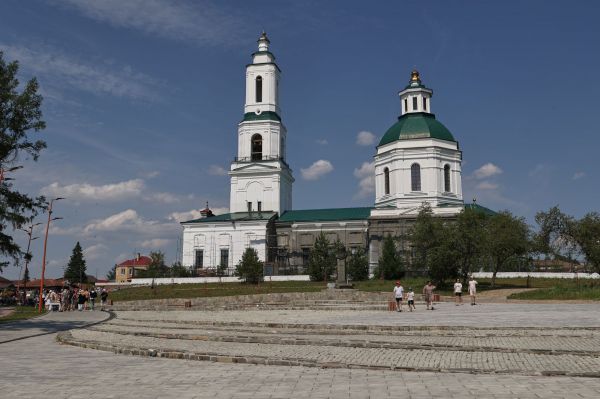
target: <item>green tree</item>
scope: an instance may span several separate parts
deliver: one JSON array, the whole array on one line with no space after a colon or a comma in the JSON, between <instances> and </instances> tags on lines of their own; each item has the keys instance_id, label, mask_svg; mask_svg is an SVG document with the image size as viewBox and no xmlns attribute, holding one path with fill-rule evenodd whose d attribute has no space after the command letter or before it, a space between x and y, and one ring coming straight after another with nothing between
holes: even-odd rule
<instances>
[{"instance_id":1,"label":"green tree","mask_svg":"<svg viewBox=\"0 0 600 399\"><path fill-rule=\"evenodd\" d=\"M587 214L581 219L576 222L573 229L574 238L586 259L588 266L591 266L596 272L600 273L600 214L593 212Z\"/></svg>"},{"instance_id":2,"label":"green tree","mask_svg":"<svg viewBox=\"0 0 600 399\"><path fill-rule=\"evenodd\" d=\"M248 247L244 252L240 261L236 267L236 275L243 279L247 283L257 284L264 281L264 276L263 263L259 259L257 251L253 247Z\"/></svg>"},{"instance_id":3,"label":"green tree","mask_svg":"<svg viewBox=\"0 0 600 399\"><path fill-rule=\"evenodd\" d=\"M455 279L459 273L459 252L456 247L458 226L454 223L443 223L439 222L436 230L437 238L435 244L428 249L427 264L428 275L435 284L439 286L449 279Z\"/></svg>"},{"instance_id":4,"label":"green tree","mask_svg":"<svg viewBox=\"0 0 600 399\"><path fill-rule=\"evenodd\" d=\"M489 217L487 214L473 209L464 209L457 217L455 228L452 229L450 237L452 238L450 246L456 256L457 268L457 273L466 285L466 283L469 275L476 270L481 264L485 255L485 246L488 239L486 235L487 231L486 227Z\"/></svg>"},{"instance_id":5,"label":"green tree","mask_svg":"<svg viewBox=\"0 0 600 399\"><path fill-rule=\"evenodd\" d=\"M321 232L317 237L314 245L310 252L308 266L308 273L311 281L326 281L330 280L337 263L333 249L324 233Z\"/></svg>"},{"instance_id":6,"label":"green tree","mask_svg":"<svg viewBox=\"0 0 600 399\"><path fill-rule=\"evenodd\" d=\"M497 273L502 270L509 260L523 256L530 250L531 246L529 239L530 233L529 228L524 219L513 216L510 212L504 211L491 216L487 225L488 231L487 235L488 239L486 251L491 260L493 276L492 277L491 286L494 287Z\"/></svg>"},{"instance_id":7,"label":"green tree","mask_svg":"<svg viewBox=\"0 0 600 399\"><path fill-rule=\"evenodd\" d=\"M21 86L17 77L18 65L17 61L6 63L4 59L4 54L0 50L0 174L19 166L15 163L25 160L22 155L28 156L37 161L40 151L46 147L45 141L31 141L28 135L33 131L39 131L45 128L41 109L42 97L38 93L38 81L34 78ZM20 229L36 215L38 210L44 207L44 197L32 198L15 190L9 180L0 178L0 257L0 272L8 263L7 259L12 258L15 262L25 254L7 231L10 227L13 230Z\"/></svg>"},{"instance_id":8,"label":"green tree","mask_svg":"<svg viewBox=\"0 0 600 399\"><path fill-rule=\"evenodd\" d=\"M161 251L152 251L149 255L151 262L147 270L141 270L137 272L137 277L142 278L158 278L169 277L170 273L168 268L165 263L165 254Z\"/></svg>"},{"instance_id":9,"label":"green tree","mask_svg":"<svg viewBox=\"0 0 600 399\"><path fill-rule=\"evenodd\" d=\"M72 254L69 261L64 273L64 279L65 279L72 283L83 283L87 282L86 267L86 262L83 254L82 247L78 241L72 251Z\"/></svg>"},{"instance_id":10,"label":"green tree","mask_svg":"<svg viewBox=\"0 0 600 399\"><path fill-rule=\"evenodd\" d=\"M115 281L116 279L116 272L117 264L115 264L106 275L106 278L110 281Z\"/></svg>"},{"instance_id":11,"label":"green tree","mask_svg":"<svg viewBox=\"0 0 600 399\"><path fill-rule=\"evenodd\" d=\"M355 253L351 254L348 260L347 267L347 272L349 276L352 280L357 281L367 280L369 276L369 265L367 256L364 248L358 248Z\"/></svg>"},{"instance_id":12,"label":"green tree","mask_svg":"<svg viewBox=\"0 0 600 399\"><path fill-rule=\"evenodd\" d=\"M440 236L441 222L437 219L433 217L433 213L431 207L426 203L420 210L414 224L411 229L410 234L410 238L415 254L413 261L416 269L427 270L430 264L428 257L431 249L440 244Z\"/></svg>"},{"instance_id":13,"label":"green tree","mask_svg":"<svg viewBox=\"0 0 600 399\"><path fill-rule=\"evenodd\" d=\"M382 247L382 254L379 259L378 265L374 272L374 278L381 278L387 280L401 278L404 274L404 269L401 256L400 257L396 248L395 240L391 235L387 235L384 239Z\"/></svg>"},{"instance_id":14,"label":"green tree","mask_svg":"<svg viewBox=\"0 0 600 399\"><path fill-rule=\"evenodd\" d=\"M181 278L190 277L191 277L191 272L188 268L184 266L179 262L176 262L171 265L169 272L171 277Z\"/></svg>"}]
</instances>

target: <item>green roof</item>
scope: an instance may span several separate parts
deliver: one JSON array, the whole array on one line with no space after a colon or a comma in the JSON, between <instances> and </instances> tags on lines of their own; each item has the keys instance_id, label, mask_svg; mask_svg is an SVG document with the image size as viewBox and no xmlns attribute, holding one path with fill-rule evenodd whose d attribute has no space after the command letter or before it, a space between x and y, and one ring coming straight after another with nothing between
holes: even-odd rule
<instances>
[{"instance_id":1,"label":"green roof","mask_svg":"<svg viewBox=\"0 0 600 399\"><path fill-rule=\"evenodd\" d=\"M269 120L272 120L281 122L281 118L280 117L276 112L270 111L264 111L259 114L257 114L254 112L245 113L244 116L243 121Z\"/></svg>"},{"instance_id":2,"label":"green roof","mask_svg":"<svg viewBox=\"0 0 600 399\"><path fill-rule=\"evenodd\" d=\"M202 223L225 222L241 221L258 220L268 220L272 218L277 213L268 211L270 212L242 212L230 213L219 215L202 218L181 222L181 224L196 223Z\"/></svg>"},{"instance_id":3,"label":"green roof","mask_svg":"<svg viewBox=\"0 0 600 399\"><path fill-rule=\"evenodd\" d=\"M475 203L470 203L472 204L465 204L463 208L481 212L487 215L492 216L497 214L498 213L486 207L479 205Z\"/></svg>"},{"instance_id":4,"label":"green roof","mask_svg":"<svg viewBox=\"0 0 600 399\"><path fill-rule=\"evenodd\" d=\"M456 142L450 131L441 123L435 119L435 115L430 113L419 112L417 113L407 113L398 118L398 122L391 126L380 141L379 146L391 143L398 140L404 140L420 138L432 138Z\"/></svg>"},{"instance_id":5,"label":"green roof","mask_svg":"<svg viewBox=\"0 0 600 399\"><path fill-rule=\"evenodd\" d=\"M331 221L354 220L366 220L370 215L372 207L361 207L357 208L343 208L321 209L299 210L287 211L282 214L278 221L281 222L308 222Z\"/></svg>"}]
</instances>

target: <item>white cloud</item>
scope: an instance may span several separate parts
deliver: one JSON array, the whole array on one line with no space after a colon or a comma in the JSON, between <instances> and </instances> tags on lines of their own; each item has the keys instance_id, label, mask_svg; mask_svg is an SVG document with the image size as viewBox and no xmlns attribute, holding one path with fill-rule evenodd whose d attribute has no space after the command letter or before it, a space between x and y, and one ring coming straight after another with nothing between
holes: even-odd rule
<instances>
[{"instance_id":1,"label":"white cloud","mask_svg":"<svg viewBox=\"0 0 600 399\"><path fill-rule=\"evenodd\" d=\"M199 44L214 45L233 43L239 36L240 28L245 25L243 20L235 15L235 9L220 10L205 1L201 2L187 2L172 0L68 0L64 0L57 4L69 6L87 17L101 22L105 22L115 27L136 30L151 35L169 39Z\"/></svg>"},{"instance_id":2,"label":"white cloud","mask_svg":"<svg viewBox=\"0 0 600 399\"><path fill-rule=\"evenodd\" d=\"M156 171L152 171L145 174L144 177L150 179L154 178L160 175L160 172Z\"/></svg>"},{"instance_id":3,"label":"white cloud","mask_svg":"<svg viewBox=\"0 0 600 399\"><path fill-rule=\"evenodd\" d=\"M89 222L83 229L83 234L90 235L105 232L128 232L140 235L151 235L180 232L180 226L172 222L162 222L154 220L146 220L139 216L135 210L128 209L119 213L110 216L104 219L99 219Z\"/></svg>"},{"instance_id":4,"label":"white cloud","mask_svg":"<svg viewBox=\"0 0 600 399\"><path fill-rule=\"evenodd\" d=\"M326 139L319 139L315 140L316 143L320 145L326 145L328 144L328 140Z\"/></svg>"},{"instance_id":5,"label":"white cloud","mask_svg":"<svg viewBox=\"0 0 600 399\"><path fill-rule=\"evenodd\" d=\"M479 169L475 170L473 174L476 179L482 179L486 178L503 173L502 169L492 163L487 163L482 166Z\"/></svg>"},{"instance_id":6,"label":"white cloud","mask_svg":"<svg viewBox=\"0 0 600 399\"><path fill-rule=\"evenodd\" d=\"M375 191L375 166L374 162L363 162L360 168L356 168L354 171L354 175L359 181L359 191L355 197L362 198L366 197Z\"/></svg>"},{"instance_id":7,"label":"white cloud","mask_svg":"<svg viewBox=\"0 0 600 399\"><path fill-rule=\"evenodd\" d=\"M90 261L93 260L98 259L105 253L108 248L106 245L102 244L97 244L91 246L84 249L83 252L85 259Z\"/></svg>"},{"instance_id":8,"label":"white cloud","mask_svg":"<svg viewBox=\"0 0 600 399\"><path fill-rule=\"evenodd\" d=\"M35 46L31 47L0 44L8 59L18 59L24 70L39 77L47 90L51 86L51 91L60 93L66 88L87 92L97 95L103 95L140 100L150 100L154 101L159 99L159 83L151 77L135 71L129 66L117 66L104 61L77 59L62 52L56 48ZM57 99L61 98L61 94L56 94Z\"/></svg>"},{"instance_id":9,"label":"white cloud","mask_svg":"<svg viewBox=\"0 0 600 399\"><path fill-rule=\"evenodd\" d=\"M356 143L358 145L363 146L367 146L372 145L375 143L376 137L373 133L366 131L361 131L357 134Z\"/></svg>"},{"instance_id":10,"label":"white cloud","mask_svg":"<svg viewBox=\"0 0 600 399\"><path fill-rule=\"evenodd\" d=\"M157 238L153 239L145 240L139 243L139 246L143 248L150 249L163 249L171 245L172 241L171 239L166 239Z\"/></svg>"},{"instance_id":11,"label":"white cloud","mask_svg":"<svg viewBox=\"0 0 600 399\"><path fill-rule=\"evenodd\" d=\"M210 165L208 170L208 174L210 175L217 176L226 176L228 173L228 171L222 167L218 165Z\"/></svg>"},{"instance_id":12,"label":"white cloud","mask_svg":"<svg viewBox=\"0 0 600 399\"><path fill-rule=\"evenodd\" d=\"M584 172L577 172L573 175L572 179L575 180L577 180L582 178L585 177L586 173Z\"/></svg>"},{"instance_id":13,"label":"white cloud","mask_svg":"<svg viewBox=\"0 0 600 399\"><path fill-rule=\"evenodd\" d=\"M329 161L325 160L319 160L314 162L311 166L305 169L301 169L301 173L304 180L317 180L326 174L333 171L333 165Z\"/></svg>"},{"instance_id":14,"label":"white cloud","mask_svg":"<svg viewBox=\"0 0 600 399\"><path fill-rule=\"evenodd\" d=\"M482 190L495 190L498 188L498 184L487 182L489 181L483 181L478 184L477 184L476 188Z\"/></svg>"},{"instance_id":15,"label":"white cloud","mask_svg":"<svg viewBox=\"0 0 600 399\"><path fill-rule=\"evenodd\" d=\"M149 200L156 202L165 204L169 204L176 203L180 201L178 197L176 195L166 192L161 192L152 194L148 197L145 198Z\"/></svg>"},{"instance_id":16,"label":"white cloud","mask_svg":"<svg viewBox=\"0 0 600 399\"><path fill-rule=\"evenodd\" d=\"M179 212L174 212L169 215L168 219L178 222L182 222L201 218L202 217L201 213L200 213L202 209L193 209L189 211ZM214 215L219 215L224 214L229 212L229 208L223 207L210 208Z\"/></svg>"},{"instance_id":17,"label":"white cloud","mask_svg":"<svg viewBox=\"0 0 600 399\"><path fill-rule=\"evenodd\" d=\"M144 181L140 179L135 179L112 184L95 186L87 183L66 185L62 186L60 183L56 182L44 187L40 190L41 194L48 196L61 196L73 201L84 200L90 200L94 201L101 200L119 200L136 197L140 196L144 187Z\"/></svg>"}]
</instances>

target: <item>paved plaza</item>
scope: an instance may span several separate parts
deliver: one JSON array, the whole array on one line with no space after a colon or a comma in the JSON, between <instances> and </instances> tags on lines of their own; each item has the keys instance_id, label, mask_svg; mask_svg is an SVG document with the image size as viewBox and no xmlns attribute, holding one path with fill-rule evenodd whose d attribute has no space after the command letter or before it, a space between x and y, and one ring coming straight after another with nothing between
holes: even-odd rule
<instances>
[{"instance_id":1,"label":"paved plaza","mask_svg":"<svg viewBox=\"0 0 600 399\"><path fill-rule=\"evenodd\" d=\"M205 398L429 398L433 397L462 398L600 398L599 358L600 312L596 304L487 304L473 307L442 304L434 311L419 310L413 313L342 311L310 311L270 310L207 312L191 311L152 312L115 312L112 318L105 312L52 313L37 319L0 325L0 391L21 398L133 398ZM116 348L151 348L158 353L214 353L214 361L197 361L115 354L110 351ZM311 366L230 363L241 356L257 359L297 359ZM56 342L57 333L72 339L71 345L62 345ZM73 344L99 345L103 350L84 349ZM569 376L587 374L594 377Z\"/></svg>"}]
</instances>

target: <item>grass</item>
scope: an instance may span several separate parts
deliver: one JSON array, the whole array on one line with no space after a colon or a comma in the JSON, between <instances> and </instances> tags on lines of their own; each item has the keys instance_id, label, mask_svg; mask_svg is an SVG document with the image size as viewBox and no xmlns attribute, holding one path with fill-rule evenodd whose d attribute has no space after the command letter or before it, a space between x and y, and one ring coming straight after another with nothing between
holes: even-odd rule
<instances>
[{"instance_id":1,"label":"grass","mask_svg":"<svg viewBox=\"0 0 600 399\"><path fill-rule=\"evenodd\" d=\"M7 322L28 319L40 315L37 307L25 306L16 306L14 312L6 316L0 318L0 324ZM42 314L46 313L46 309L42 309Z\"/></svg>"},{"instance_id":2,"label":"grass","mask_svg":"<svg viewBox=\"0 0 600 399\"><path fill-rule=\"evenodd\" d=\"M175 298L192 298L293 292L317 292L326 288L325 283L321 282L291 281L287 282L265 282L258 285L245 284L236 282L228 283L165 285L157 286L153 289L146 287L125 288L111 292L109 298L116 302L123 301ZM495 287L491 288L491 279L478 279L478 293L494 289L521 288L537 288L538 290L512 295L508 299L600 299L600 282L550 279L539 279L515 278L513 279L497 279ZM377 280L359 281L353 282L356 289L369 292L391 292L394 286L395 280ZM420 293L428 279L424 277L402 279L402 284L406 290L411 286L416 293ZM445 286L438 287L435 292L442 295L452 295L452 283L448 282ZM463 293L467 287L463 285Z\"/></svg>"}]
</instances>

